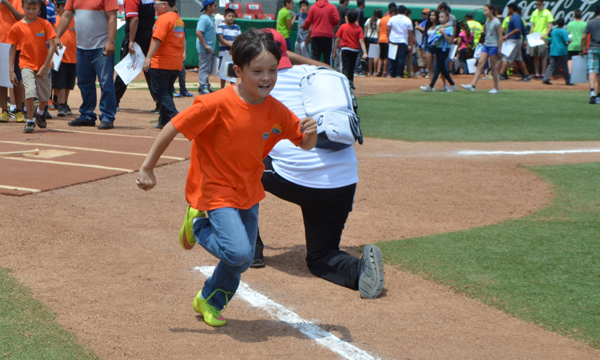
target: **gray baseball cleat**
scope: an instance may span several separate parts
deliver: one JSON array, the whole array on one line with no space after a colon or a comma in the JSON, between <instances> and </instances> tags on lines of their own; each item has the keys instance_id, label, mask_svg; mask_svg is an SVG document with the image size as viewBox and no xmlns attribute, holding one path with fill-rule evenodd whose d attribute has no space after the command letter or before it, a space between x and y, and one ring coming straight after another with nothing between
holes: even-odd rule
<instances>
[{"instance_id":1,"label":"gray baseball cleat","mask_svg":"<svg viewBox=\"0 0 600 360\"><path fill-rule=\"evenodd\" d=\"M358 286L361 297L365 299L375 299L381 292L384 286L384 278L382 260L382 252L376 245L368 245L364 247L363 256L360 260L359 265L359 282Z\"/></svg>"}]
</instances>

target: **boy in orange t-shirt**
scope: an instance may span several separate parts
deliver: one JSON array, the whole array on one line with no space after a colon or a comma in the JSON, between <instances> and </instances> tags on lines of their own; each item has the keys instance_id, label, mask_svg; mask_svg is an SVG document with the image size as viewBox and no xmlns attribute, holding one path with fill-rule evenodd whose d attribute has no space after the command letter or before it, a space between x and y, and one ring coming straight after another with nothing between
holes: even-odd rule
<instances>
[{"instance_id":1,"label":"boy in orange t-shirt","mask_svg":"<svg viewBox=\"0 0 600 360\"><path fill-rule=\"evenodd\" d=\"M23 17L21 4L21 0L2 0L0 3L0 43L6 43L6 38L13 24L22 19ZM0 123L7 123L11 117L8 111L8 87L0 87L0 108L3 110L0 114ZM18 104L18 109L20 109L22 100L20 96L14 96L14 93L11 87L12 104ZM19 114L18 121L20 122L24 122L24 117L21 110L16 113ZM17 74L20 82L20 71L17 69Z\"/></svg>"},{"instance_id":2,"label":"boy in orange t-shirt","mask_svg":"<svg viewBox=\"0 0 600 360\"><path fill-rule=\"evenodd\" d=\"M185 39L184 24L180 17L174 10L175 0L168 0L166 1L155 2L155 9L159 16L155 23L153 33L151 45L144 61L143 68L146 72L150 71L151 85L154 96L160 110L158 122L154 127L161 130L178 112L173 101L173 95L172 90L174 83L182 68L185 50L184 45Z\"/></svg>"},{"instance_id":3,"label":"boy in orange t-shirt","mask_svg":"<svg viewBox=\"0 0 600 360\"><path fill-rule=\"evenodd\" d=\"M76 56L77 52L76 43L76 37L75 22L73 18L67 30L63 35L60 40L66 48L58 71L52 70L52 86L54 93L58 98L57 116L62 117L73 114L68 104L69 92L73 90L76 82ZM57 18L57 23L60 23L60 19L64 12L66 0L58 0L57 3L59 15Z\"/></svg>"},{"instance_id":4,"label":"boy in orange t-shirt","mask_svg":"<svg viewBox=\"0 0 600 360\"><path fill-rule=\"evenodd\" d=\"M7 41L11 46L9 61L10 79L15 86L19 83L13 67L15 62L16 48L20 48L20 57L19 64L25 89L25 104L27 108L27 121L23 132L32 134L36 125L42 128L46 128L46 121L44 113L44 109L50 97L51 90L50 67L52 56L56 48L54 41L56 34L51 24L46 20L37 17L41 4L36 0L23 0L23 8L25 16L21 21L15 23L11 28L7 37ZM40 104L34 110L34 101L37 95Z\"/></svg>"},{"instance_id":5,"label":"boy in orange t-shirt","mask_svg":"<svg viewBox=\"0 0 600 360\"><path fill-rule=\"evenodd\" d=\"M311 118L299 119L285 106L269 95L277 80L277 72L281 54L272 34L251 29L235 39L232 48L232 56L236 73L241 82L220 91L196 98L194 104L175 117L160 133L141 168L137 182L139 188L149 190L157 184L153 169L162 154L176 135L180 133L193 142L186 188L186 198L189 204L184 223L180 232L180 241L184 249L191 249L196 242L220 260L213 273L206 281L203 288L193 300L193 309L202 314L206 323L212 326L224 326L225 321L221 314L238 288L242 273L248 269L253 260L258 228L258 202L265 197L261 179L264 169L263 160L279 140L287 139L306 150L312 149L316 142L316 122Z\"/></svg>"}]
</instances>

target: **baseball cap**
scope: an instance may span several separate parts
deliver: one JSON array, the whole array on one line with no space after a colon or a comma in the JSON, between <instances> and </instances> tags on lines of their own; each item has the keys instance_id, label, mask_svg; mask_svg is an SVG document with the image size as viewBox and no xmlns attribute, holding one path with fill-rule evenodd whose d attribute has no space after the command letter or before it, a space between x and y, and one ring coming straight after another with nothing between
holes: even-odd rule
<instances>
[{"instance_id":1,"label":"baseball cap","mask_svg":"<svg viewBox=\"0 0 600 360\"><path fill-rule=\"evenodd\" d=\"M431 10L428 8L424 8L426 9L423 9L422 13L429 13Z\"/></svg>"},{"instance_id":2,"label":"baseball cap","mask_svg":"<svg viewBox=\"0 0 600 360\"><path fill-rule=\"evenodd\" d=\"M202 3L202 7L205 8L209 5L215 2L217 0L203 0Z\"/></svg>"},{"instance_id":3,"label":"baseball cap","mask_svg":"<svg viewBox=\"0 0 600 360\"><path fill-rule=\"evenodd\" d=\"M274 29L266 28L259 31L265 31L271 33L273 36L275 41L279 47L282 56L279 62L278 70L286 69L293 67L293 66L287 54L287 45L284 37L279 32Z\"/></svg>"},{"instance_id":4,"label":"baseball cap","mask_svg":"<svg viewBox=\"0 0 600 360\"><path fill-rule=\"evenodd\" d=\"M67 0L57 0L56 3L58 5L62 4L66 4Z\"/></svg>"}]
</instances>

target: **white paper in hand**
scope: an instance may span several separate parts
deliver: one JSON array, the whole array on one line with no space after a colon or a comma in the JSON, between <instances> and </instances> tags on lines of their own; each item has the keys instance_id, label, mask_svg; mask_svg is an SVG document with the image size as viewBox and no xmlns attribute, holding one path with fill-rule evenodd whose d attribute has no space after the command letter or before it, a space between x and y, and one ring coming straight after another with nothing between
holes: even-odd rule
<instances>
[{"instance_id":1,"label":"white paper in hand","mask_svg":"<svg viewBox=\"0 0 600 360\"><path fill-rule=\"evenodd\" d=\"M502 43L501 54L507 57L509 57L514 49L516 45L516 44L511 41L505 41Z\"/></svg>"},{"instance_id":2,"label":"white paper in hand","mask_svg":"<svg viewBox=\"0 0 600 360\"><path fill-rule=\"evenodd\" d=\"M117 30L118 30L126 24L126 20L122 18L118 18L120 19L117 19Z\"/></svg>"},{"instance_id":3,"label":"white paper in hand","mask_svg":"<svg viewBox=\"0 0 600 360\"><path fill-rule=\"evenodd\" d=\"M393 60L397 59L396 58L397 53L398 49L398 45L389 43L388 54L388 59Z\"/></svg>"},{"instance_id":4,"label":"white paper in hand","mask_svg":"<svg viewBox=\"0 0 600 360\"><path fill-rule=\"evenodd\" d=\"M221 62L219 68L219 75L218 77L223 80L229 81L233 83L236 83L236 79L228 77L228 70L226 65L227 63L232 61L232 57L229 51L221 51L220 54L222 57Z\"/></svg>"},{"instance_id":5,"label":"white paper in hand","mask_svg":"<svg viewBox=\"0 0 600 360\"><path fill-rule=\"evenodd\" d=\"M219 63L219 58L215 56L213 56L213 60L212 64L211 73L214 77L218 77Z\"/></svg>"},{"instance_id":6,"label":"white paper in hand","mask_svg":"<svg viewBox=\"0 0 600 360\"><path fill-rule=\"evenodd\" d=\"M60 65L62 61L63 56L66 50L66 46L63 45L62 49L57 48L58 52L58 56L55 52L53 55L53 56L52 60L54 65L53 70L58 71L60 67Z\"/></svg>"},{"instance_id":7,"label":"white paper in hand","mask_svg":"<svg viewBox=\"0 0 600 360\"><path fill-rule=\"evenodd\" d=\"M140 74L143 69L143 64L145 57L141 49L137 43L134 43L135 54L131 54L131 52L114 67L116 71L126 85L127 85Z\"/></svg>"},{"instance_id":8,"label":"white paper in hand","mask_svg":"<svg viewBox=\"0 0 600 360\"><path fill-rule=\"evenodd\" d=\"M588 79L587 78L587 56L572 56L572 64L571 83L577 84L578 83L587 83Z\"/></svg>"},{"instance_id":9,"label":"white paper in hand","mask_svg":"<svg viewBox=\"0 0 600 360\"><path fill-rule=\"evenodd\" d=\"M0 87L14 88L10 81L9 62L9 56L11 45L4 43L0 43Z\"/></svg>"},{"instance_id":10,"label":"white paper in hand","mask_svg":"<svg viewBox=\"0 0 600 360\"><path fill-rule=\"evenodd\" d=\"M369 45L368 54L368 58L378 59L380 54L379 44L371 44Z\"/></svg>"},{"instance_id":11,"label":"white paper in hand","mask_svg":"<svg viewBox=\"0 0 600 360\"><path fill-rule=\"evenodd\" d=\"M458 45L454 44L451 44L449 50L449 54L448 58L452 60L453 59L457 56L456 55L458 49Z\"/></svg>"},{"instance_id":12,"label":"white paper in hand","mask_svg":"<svg viewBox=\"0 0 600 360\"><path fill-rule=\"evenodd\" d=\"M468 70L470 74L474 74L476 70L476 67L477 59L473 58L471 59L467 59L467 64Z\"/></svg>"},{"instance_id":13,"label":"white paper in hand","mask_svg":"<svg viewBox=\"0 0 600 360\"><path fill-rule=\"evenodd\" d=\"M544 45L544 41L541 38L541 36L539 32L537 32L527 35L527 42L530 48L531 47L536 47L542 45Z\"/></svg>"}]
</instances>

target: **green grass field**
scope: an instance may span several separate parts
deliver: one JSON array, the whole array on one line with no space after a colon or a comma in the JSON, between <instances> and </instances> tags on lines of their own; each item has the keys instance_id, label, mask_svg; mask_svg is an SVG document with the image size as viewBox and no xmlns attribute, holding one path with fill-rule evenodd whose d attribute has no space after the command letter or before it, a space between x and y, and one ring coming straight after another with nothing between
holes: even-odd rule
<instances>
[{"instance_id":1,"label":"green grass field","mask_svg":"<svg viewBox=\"0 0 600 360\"><path fill-rule=\"evenodd\" d=\"M387 263L396 265L434 281L451 287L455 291L493 306L514 316L566 335L586 341L596 348L600 347L600 162L585 164L535 167L531 169L552 185L557 196L547 208L524 218L464 231L410 239L379 243Z\"/></svg>"},{"instance_id":2,"label":"green grass field","mask_svg":"<svg viewBox=\"0 0 600 360\"><path fill-rule=\"evenodd\" d=\"M16 279L11 275L9 270L0 268L0 359L72 359L76 360L99 359L94 354L76 342L76 337L67 331L55 322L55 315L47 309L45 305L34 299L27 288L17 283Z\"/></svg>"},{"instance_id":3,"label":"green grass field","mask_svg":"<svg viewBox=\"0 0 600 360\"><path fill-rule=\"evenodd\" d=\"M600 140L600 105L587 105L588 93L584 91L502 91L497 95L489 95L486 90L473 93L466 91L425 93L418 91L410 92L383 94L358 98L362 130L366 136L411 141L491 142L496 141L577 141Z\"/></svg>"}]
</instances>

